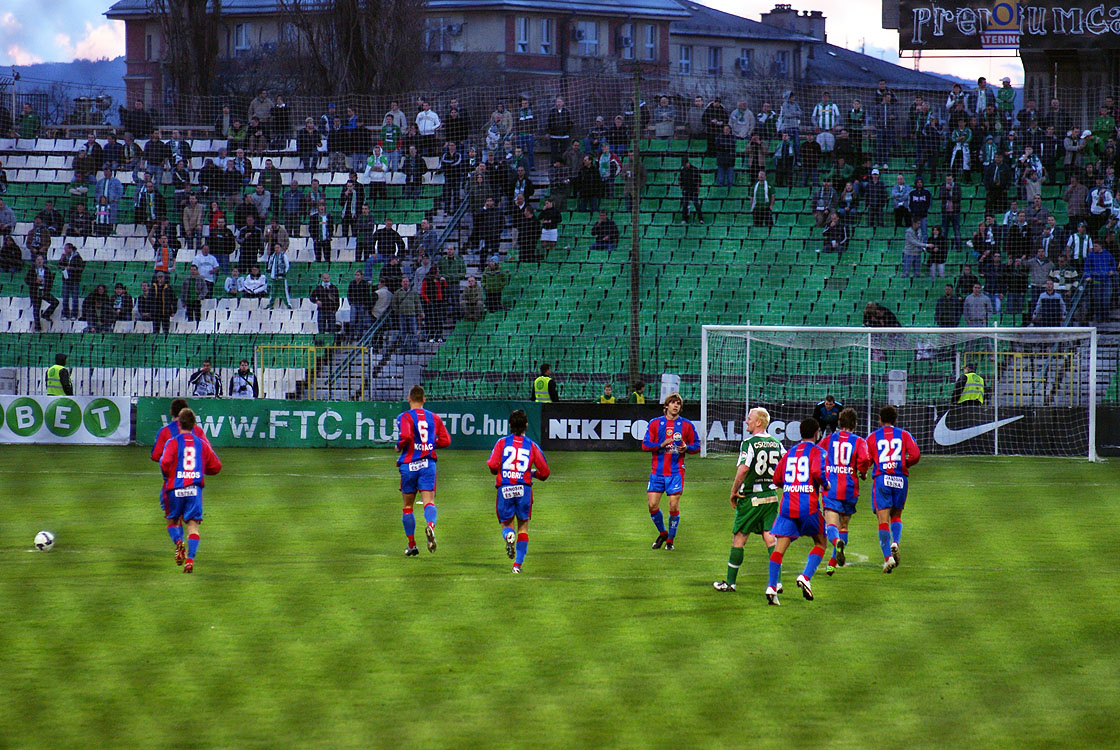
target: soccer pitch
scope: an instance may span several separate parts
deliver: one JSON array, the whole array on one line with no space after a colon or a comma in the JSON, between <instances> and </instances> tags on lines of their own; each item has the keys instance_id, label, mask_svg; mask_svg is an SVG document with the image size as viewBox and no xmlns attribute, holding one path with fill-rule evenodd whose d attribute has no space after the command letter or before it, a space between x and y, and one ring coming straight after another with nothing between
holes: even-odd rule
<instances>
[{"instance_id":1,"label":"soccer pitch","mask_svg":"<svg viewBox=\"0 0 1120 750\"><path fill-rule=\"evenodd\" d=\"M1120 583L1114 549L1120 533L1120 464L1035 458L925 458L913 471L898 570L883 576L875 526L866 496L853 520L848 568L814 577L815 602L804 601L792 584L812 544L799 540L785 557L783 607L767 607L762 595L767 567L761 540L750 539L736 594L715 593L710 583L725 577L732 514L727 502L733 459L690 459L676 551L650 551L655 533L644 504L648 455L551 452L553 478L537 486L525 574L513 577L494 515L494 490L483 452L440 452L438 552L406 560L392 451L222 449L223 474L208 479L201 547L193 576L178 568L157 507L158 471L145 448L4 447L0 453L0 696L0 746L129 747L624 747L841 746L846 747L1115 745L1120 703ZM56 531L58 544L49 554L29 551L37 530Z\"/></svg>"}]
</instances>

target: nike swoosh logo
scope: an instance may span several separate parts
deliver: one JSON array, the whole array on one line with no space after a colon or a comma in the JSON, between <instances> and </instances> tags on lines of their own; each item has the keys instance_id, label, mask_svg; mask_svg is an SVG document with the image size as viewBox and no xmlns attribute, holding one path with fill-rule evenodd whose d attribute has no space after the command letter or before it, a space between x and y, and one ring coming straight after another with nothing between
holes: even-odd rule
<instances>
[{"instance_id":1,"label":"nike swoosh logo","mask_svg":"<svg viewBox=\"0 0 1120 750\"><path fill-rule=\"evenodd\" d=\"M946 424L948 412L945 412L934 428L933 436L936 444L943 446L952 446L974 438L1021 419L1025 416L1020 415L988 423L962 429L949 429Z\"/></svg>"}]
</instances>

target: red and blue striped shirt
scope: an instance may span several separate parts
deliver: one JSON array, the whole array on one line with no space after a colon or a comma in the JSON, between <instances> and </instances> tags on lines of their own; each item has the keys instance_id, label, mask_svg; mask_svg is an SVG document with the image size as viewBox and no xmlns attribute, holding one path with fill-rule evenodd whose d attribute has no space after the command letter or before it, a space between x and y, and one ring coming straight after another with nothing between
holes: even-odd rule
<instances>
[{"instance_id":1,"label":"red and blue striped shirt","mask_svg":"<svg viewBox=\"0 0 1120 750\"><path fill-rule=\"evenodd\" d=\"M397 445L401 452L397 462L398 466L427 458L437 460L436 449L450 446L450 437L440 418L432 412L422 408L409 410L398 416L398 431L399 437Z\"/></svg>"},{"instance_id":2,"label":"red and blue striped shirt","mask_svg":"<svg viewBox=\"0 0 1120 750\"><path fill-rule=\"evenodd\" d=\"M867 440L874 476L885 475L908 476L908 469L919 462L920 451L911 434L906 430L890 425L884 425L870 434Z\"/></svg>"},{"instance_id":3,"label":"red and blue striped shirt","mask_svg":"<svg viewBox=\"0 0 1120 750\"><path fill-rule=\"evenodd\" d=\"M789 518L804 518L819 512L819 490L828 488L828 483L823 472L826 461L824 450L810 441L802 441L782 456L775 469L773 479L774 485L784 488L779 508L779 514Z\"/></svg>"},{"instance_id":4,"label":"red and blue striped shirt","mask_svg":"<svg viewBox=\"0 0 1120 750\"><path fill-rule=\"evenodd\" d=\"M516 435L510 435L497 441L487 462L488 467L495 475L496 487L519 485L531 486L534 473L537 478L544 480L550 475L550 470L543 453L535 442L528 437Z\"/></svg>"},{"instance_id":5,"label":"red and blue striped shirt","mask_svg":"<svg viewBox=\"0 0 1120 750\"><path fill-rule=\"evenodd\" d=\"M218 474L221 469L221 462L205 438L201 438L191 433L181 433L166 443L160 462L165 478L165 490L179 489L193 486L204 487L204 476Z\"/></svg>"},{"instance_id":6,"label":"red and blue striped shirt","mask_svg":"<svg viewBox=\"0 0 1120 750\"><path fill-rule=\"evenodd\" d=\"M157 434L151 455L151 460L158 463L161 459L165 445L170 440L180 434L180 429L178 421L173 421L161 428ZM205 440L207 440L201 427L196 424L192 431L193 434Z\"/></svg>"},{"instance_id":7,"label":"red and blue striped shirt","mask_svg":"<svg viewBox=\"0 0 1120 750\"><path fill-rule=\"evenodd\" d=\"M684 476L684 456L674 449L684 447L687 453L698 453L700 449L700 442L694 426L690 421L679 416L672 420L664 416L650 422L642 446L643 450L653 452L651 474L663 476ZM661 444L670 436L674 437L674 442L671 446L663 448Z\"/></svg>"},{"instance_id":8,"label":"red and blue striped shirt","mask_svg":"<svg viewBox=\"0 0 1120 750\"><path fill-rule=\"evenodd\" d=\"M858 498L859 488L858 474L866 472L871 465L866 440L845 430L840 430L821 440L819 447L824 450L826 459L825 474L829 484L827 499L839 501L850 501Z\"/></svg>"}]
</instances>

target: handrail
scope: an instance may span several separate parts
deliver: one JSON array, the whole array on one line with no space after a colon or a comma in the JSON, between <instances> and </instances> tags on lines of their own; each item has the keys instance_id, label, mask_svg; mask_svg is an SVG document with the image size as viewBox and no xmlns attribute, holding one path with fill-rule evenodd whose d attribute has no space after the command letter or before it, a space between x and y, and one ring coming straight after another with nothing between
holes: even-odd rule
<instances>
[{"instance_id":1,"label":"handrail","mask_svg":"<svg viewBox=\"0 0 1120 750\"><path fill-rule=\"evenodd\" d=\"M327 379L328 387L332 386L342 375L343 371L349 369L358 355L360 348L370 348L369 345L378 332L386 325L391 315L387 314L372 323L355 344L357 348L346 354L341 361L330 373ZM442 248L450 235L458 226L469 207L469 200L471 193L469 185L465 195L443 231L437 241L437 246Z\"/></svg>"}]
</instances>

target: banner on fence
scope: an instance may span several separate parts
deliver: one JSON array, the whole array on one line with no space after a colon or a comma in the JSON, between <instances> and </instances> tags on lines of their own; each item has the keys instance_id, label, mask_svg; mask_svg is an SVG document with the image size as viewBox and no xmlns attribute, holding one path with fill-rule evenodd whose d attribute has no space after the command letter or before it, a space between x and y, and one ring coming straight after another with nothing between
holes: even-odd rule
<instances>
[{"instance_id":1,"label":"banner on fence","mask_svg":"<svg viewBox=\"0 0 1120 750\"><path fill-rule=\"evenodd\" d=\"M541 444L545 449L610 451L615 450L639 450L650 421L663 415L662 405L655 403L641 405L561 402L542 405L542 429ZM685 418L699 421L699 405L691 404L686 406L682 413Z\"/></svg>"},{"instance_id":2,"label":"banner on fence","mask_svg":"<svg viewBox=\"0 0 1120 750\"><path fill-rule=\"evenodd\" d=\"M237 446L284 447L294 448L323 447L355 448L391 445L397 440L396 417L408 407L403 403L373 402L323 402L252 399L194 399L190 403L204 432L215 447ZM431 401L425 407L441 417L452 439L452 448L490 450L497 438L508 433L508 415L515 409L525 409L529 418L528 436L539 441L540 405L531 402L509 401ZM140 398L137 404L137 442L150 445L161 428L170 421L167 399Z\"/></svg>"},{"instance_id":3,"label":"banner on fence","mask_svg":"<svg viewBox=\"0 0 1120 750\"><path fill-rule=\"evenodd\" d=\"M130 418L130 402L128 398L106 397L35 396L0 396L0 443L122 445L129 443Z\"/></svg>"},{"instance_id":4,"label":"banner on fence","mask_svg":"<svg viewBox=\"0 0 1120 750\"><path fill-rule=\"evenodd\" d=\"M1062 1L1032 0L1017 2L1010 0L899 0L899 48L909 50L1040 49L1059 50L1094 48L1115 48L1120 45L1120 11L1115 4L1089 0L1066 0Z\"/></svg>"}]
</instances>

